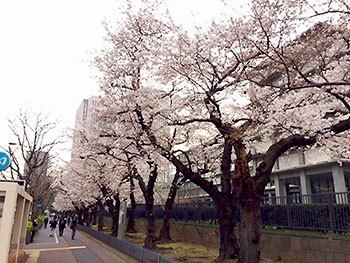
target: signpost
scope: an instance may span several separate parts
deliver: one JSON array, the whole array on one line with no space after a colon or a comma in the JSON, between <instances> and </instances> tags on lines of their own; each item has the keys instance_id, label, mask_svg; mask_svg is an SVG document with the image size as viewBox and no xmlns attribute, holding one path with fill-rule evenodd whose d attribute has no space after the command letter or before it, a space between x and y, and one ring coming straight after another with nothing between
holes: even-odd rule
<instances>
[{"instance_id":1,"label":"signpost","mask_svg":"<svg viewBox=\"0 0 350 263\"><path fill-rule=\"evenodd\" d=\"M7 169L10 165L11 160L9 155L5 152L0 152L0 171L3 171Z\"/></svg>"}]
</instances>

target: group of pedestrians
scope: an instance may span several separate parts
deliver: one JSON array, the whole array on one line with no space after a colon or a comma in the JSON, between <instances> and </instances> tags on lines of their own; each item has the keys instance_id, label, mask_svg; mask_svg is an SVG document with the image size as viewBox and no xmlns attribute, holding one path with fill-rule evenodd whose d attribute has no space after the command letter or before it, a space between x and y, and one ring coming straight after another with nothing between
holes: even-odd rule
<instances>
[{"instance_id":1,"label":"group of pedestrians","mask_svg":"<svg viewBox=\"0 0 350 263\"><path fill-rule=\"evenodd\" d=\"M69 226L72 231L71 238L73 241L75 238L75 236L77 224L77 219L75 216L71 216L65 217L64 215L60 215L60 216L55 215L50 221L48 217L47 216L44 221L44 225L45 229L49 223L50 231L49 237L53 237L56 228L58 225L59 231L59 236L62 236L67 225L68 226Z\"/></svg>"}]
</instances>

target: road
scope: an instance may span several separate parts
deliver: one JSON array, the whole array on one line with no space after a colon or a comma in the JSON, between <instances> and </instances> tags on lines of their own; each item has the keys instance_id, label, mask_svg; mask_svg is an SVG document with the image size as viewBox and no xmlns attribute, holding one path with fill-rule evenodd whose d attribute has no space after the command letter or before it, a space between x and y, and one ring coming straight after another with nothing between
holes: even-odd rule
<instances>
[{"instance_id":1,"label":"road","mask_svg":"<svg viewBox=\"0 0 350 263\"><path fill-rule=\"evenodd\" d=\"M66 228L62 237L58 236L58 229L56 229L55 237L49 237L49 228L45 229L43 228L35 235L34 242L25 246L25 251L27 258L25 262L28 263L63 263L61 262L70 263L98 263L107 262L130 263L138 262L135 259L131 258L119 251L96 239L83 232L77 231L76 238L75 240L71 240L71 229Z\"/></svg>"}]
</instances>

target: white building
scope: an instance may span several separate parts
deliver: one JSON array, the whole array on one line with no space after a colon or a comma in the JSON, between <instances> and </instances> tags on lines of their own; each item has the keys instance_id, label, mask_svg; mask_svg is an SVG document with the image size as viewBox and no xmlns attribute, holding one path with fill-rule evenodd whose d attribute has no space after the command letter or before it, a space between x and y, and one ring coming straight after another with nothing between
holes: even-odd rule
<instances>
[{"instance_id":1,"label":"white building","mask_svg":"<svg viewBox=\"0 0 350 263\"><path fill-rule=\"evenodd\" d=\"M309 195L329 193L339 193L350 192L350 160L341 158L333 158L316 148L291 151L290 153L284 154L278 158L274 166L272 174L271 181L265 189L265 203L285 203L287 200L279 197L292 196L291 202L309 203L314 199L307 197L300 198L301 195ZM188 182L178 189L177 201L181 203L204 201L209 201L210 197L201 189L193 183ZM265 153L269 144L261 144L255 149L257 153L250 163L251 174L254 175L256 168L262 160L262 155L258 153ZM348 195L340 195L336 198L338 203L348 202ZM214 184L221 184L217 179Z\"/></svg>"}]
</instances>

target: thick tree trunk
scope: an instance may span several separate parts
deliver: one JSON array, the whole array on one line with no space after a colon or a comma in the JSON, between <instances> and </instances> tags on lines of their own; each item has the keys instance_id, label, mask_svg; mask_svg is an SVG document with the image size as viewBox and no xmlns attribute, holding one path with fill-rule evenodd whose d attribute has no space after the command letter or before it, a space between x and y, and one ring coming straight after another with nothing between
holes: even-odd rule
<instances>
[{"instance_id":1,"label":"thick tree trunk","mask_svg":"<svg viewBox=\"0 0 350 263\"><path fill-rule=\"evenodd\" d=\"M240 225L239 232L240 250L240 254L239 258L241 263L258 263L260 258L260 249L259 245L261 233L261 225L260 202L260 198L255 198L254 200L250 200L244 204L240 206Z\"/></svg>"},{"instance_id":2,"label":"thick tree trunk","mask_svg":"<svg viewBox=\"0 0 350 263\"><path fill-rule=\"evenodd\" d=\"M98 220L97 218L98 224L98 231L103 231L104 225L104 219L102 214L103 210L104 210L103 205L101 201L99 201L98 204L99 208L98 213Z\"/></svg>"},{"instance_id":3,"label":"thick tree trunk","mask_svg":"<svg viewBox=\"0 0 350 263\"><path fill-rule=\"evenodd\" d=\"M92 211L92 225L97 225L97 211L95 207L94 207Z\"/></svg>"},{"instance_id":4,"label":"thick tree trunk","mask_svg":"<svg viewBox=\"0 0 350 263\"><path fill-rule=\"evenodd\" d=\"M146 212L147 228L146 239L145 237L144 246L145 248L154 249L156 248L155 239L155 217L153 211L153 206L154 200L147 200L146 203ZM152 198L149 199L153 199L153 196Z\"/></svg>"},{"instance_id":5,"label":"thick tree trunk","mask_svg":"<svg viewBox=\"0 0 350 263\"><path fill-rule=\"evenodd\" d=\"M82 208L80 208L76 206L75 207L78 218L78 224L83 225L84 225L84 223L82 213Z\"/></svg>"},{"instance_id":6,"label":"thick tree trunk","mask_svg":"<svg viewBox=\"0 0 350 263\"><path fill-rule=\"evenodd\" d=\"M97 221L98 225L97 223L98 229L98 231L103 231L104 225L104 219L102 215L100 214L102 213L99 213L97 219Z\"/></svg>"},{"instance_id":7,"label":"thick tree trunk","mask_svg":"<svg viewBox=\"0 0 350 263\"><path fill-rule=\"evenodd\" d=\"M170 233L170 227L171 213L175 199L177 191L179 187L178 184L178 180L181 174L177 171L172 182L169 193L168 198L166 201L164 209L164 217L162 227L160 231L159 237L156 239L159 241L169 241L171 240Z\"/></svg>"},{"instance_id":8,"label":"thick tree trunk","mask_svg":"<svg viewBox=\"0 0 350 263\"><path fill-rule=\"evenodd\" d=\"M220 246L218 262L238 262L239 250L239 245L234 231L235 225L234 217L235 209L229 204L222 204L218 209L218 215L219 215L218 219L220 230Z\"/></svg>"},{"instance_id":9,"label":"thick tree trunk","mask_svg":"<svg viewBox=\"0 0 350 263\"><path fill-rule=\"evenodd\" d=\"M90 225L91 218L90 217L89 208L86 207L85 209L84 207L83 214L85 225L89 227Z\"/></svg>"},{"instance_id":10,"label":"thick tree trunk","mask_svg":"<svg viewBox=\"0 0 350 263\"><path fill-rule=\"evenodd\" d=\"M171 241L170 232L170 221L171 217L172 203L170 208L167 207L167 205L166 203L164 214L163 224L162 225L159 236L158 236L157 240L162 242Z\"/></svg>"},{"instance_id":11,"label":"thick tree trunk","mask_svg":"<svg viewBox=\"0 0 350 263\"><path fill-rule=\"evenodd\" d=\"M155 226L154 205L154 187L157 177L158 174L156 165L154 165L146 188L145 200L146 204L145 208L146 210L147 230L146 237L144 243L144 247L150 249L154 249L156 248L155 237Z\"/></svg>"},{"instance_id":12,"label":"thick tree trunk","mask_svg":"<svg viewBox=\"0 0 350 263\"><path fill-rule=\"evenodd\" d=\"M131 233L135 233L137 232L136 227L135 220L135 216L136 202L135 197L133 191L134 186L135 188L133 181L131 177L131 189L132 187L130 194L131 207L128 210L128 219L127 228L127 232Z\"/></svg>"},{"instance_id":13,"label":"thick tree trunk","mask_svg":"<svg viewBox=\"0 0 350 263\"><path fill-rule=\"evenodd\" d=\"M104 225L104 219L102 215L100 213L98 216L98 231L103 231Z\"/></svg>"},{"instance_id":14,"label":"thick tree trunk","mask_svg":"<svg viewBox=\"0 0 350 263\"><path fill-rule=\"evenodd\" d=\"M118 193L117 195L114 195L114 203L112 211L112 231L111 235L113 236L117 236L118 234L119 213L120 207L120 201Z\"/></svg>"},{"instance_id":15,"label":"thick tree trunk","mask_svg":"<svg viewBox=\"0 0 350 263\"><path fill-rule=\"evenodd\" d=\"M33 221L35 219L40 215L38 210L39 210L37 206L37 200L33 200L32 210L32 214L31 216Z\"/></svg>"}]
</instances>

